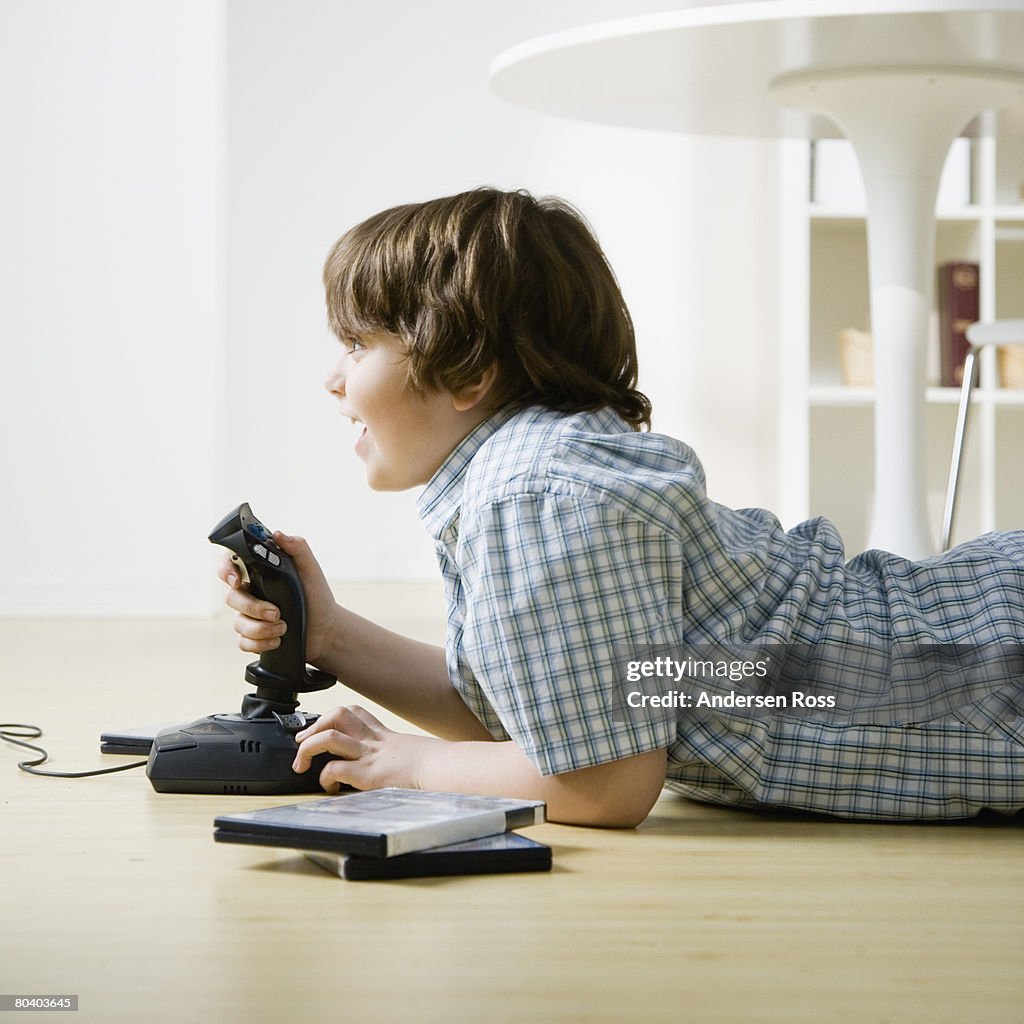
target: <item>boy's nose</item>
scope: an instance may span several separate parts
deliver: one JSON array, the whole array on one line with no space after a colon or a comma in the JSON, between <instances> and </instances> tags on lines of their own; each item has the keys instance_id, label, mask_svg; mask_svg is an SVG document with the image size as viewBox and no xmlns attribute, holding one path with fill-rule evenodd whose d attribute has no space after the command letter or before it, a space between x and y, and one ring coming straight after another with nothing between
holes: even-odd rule
<instances>
[{"instance_id":1,"label":"boy's nose","mask_svg":"<svg viewBox=\"0 0 1024 1024\"><path fill-rule=\"evenodd\" d=\"M330 372L324 382L324 386L329 393L339 395L344 395L345 391L345 375L343 367L343 361L340 361Z\"/></svg>"}]
</instances>

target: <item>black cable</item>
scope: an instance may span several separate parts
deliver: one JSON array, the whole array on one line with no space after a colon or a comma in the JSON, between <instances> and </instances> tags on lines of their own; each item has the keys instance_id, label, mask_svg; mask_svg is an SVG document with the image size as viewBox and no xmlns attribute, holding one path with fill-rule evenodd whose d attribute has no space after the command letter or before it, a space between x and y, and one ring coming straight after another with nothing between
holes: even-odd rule
<instances>
[{"instance_id":1,"label":"black cable","mask_svg":"<svg viewBox=\"0 0 1024 1024\"><path fill-rule=\"evenodd\" d=\"M21 723L0 723L0 739L36 752L42 756L34 760L27 760L18 763L18 769L35 775L62 778L82 778L129 770L147 765L148 761L140 761L108 768L82 772L67 773L40 770L37 766L47 761L50 756L45 749L25 741L39 738L43 731L37 726ZM23 730L17 733L10 730Z\"/></svg>"}]
</instances>

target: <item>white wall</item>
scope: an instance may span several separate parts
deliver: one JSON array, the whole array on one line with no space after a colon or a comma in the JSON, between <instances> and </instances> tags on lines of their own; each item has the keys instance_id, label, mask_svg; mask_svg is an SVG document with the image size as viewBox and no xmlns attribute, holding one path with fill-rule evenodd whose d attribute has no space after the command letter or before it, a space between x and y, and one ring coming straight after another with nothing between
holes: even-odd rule
<instances>
[{"instance_id":1,"label":"white wall","mask_svg":"<svg viewBox=\"0 0 1024 1024\"><path fill-rule=\"evenodd\" d=\"M0 8L0 333L3 361L0 370L0 531L5 547L0 576L0 613L97 614L135 610L189 612L209 608L208 559L198 539L205 537L219 444L215 416L221 390L218 372L223 338L223 5L209 0L89 0L6 0Z\"/></svg>"},{"instance_id":2,"label":"white wall","mask_svg":"<svg viewBox=\"0 0 1024 1024\"><path fill-rule=\"evenodd\" d=\"M260 512L309 536L332 575L360 578L432 575L433 553L414 520L414 496L369 493L351 449L352 435L319 385L339 350L326 331L319 274L328 247L349 225L384 207L487 184L562 194L578 204L592 221L622 281L640 333L642 382L655 400L656 426L691 440L705 458L718 496L731 504L772 503L775 476L773 438L774 309L774 147L765 143L693 139L564 121L514 107L489 93L485 79L490 58L515 42L577 22L641 11L639 3L548 2L483 4L469 0L424 3L383 0L372 5L320 2L286 6L271 0L233 6L230 27L229 348L233 364L249 374L230 406L235 427L247 420L246 401L259 394L269 412L260 432L276 435L280 476L260 474L264 452L233 430L232 494L248 494ZM280 404L280 393L306 396L305 402Z\"/></svg>"},{"instance_id":3,"label":"white wall","mask_svg":"<svg viewBox=\"0 0 1024 1024\"><path fill-rule=\"evenodd\" d=\"M320 384L338 352L325 326L320 271L328 247L349 225L382 207L486 184L564 194L587 213L619 274L640 334L642 384L655 400L655 427L687 438L705 459L714 496L728 503L774 505L776 498L776 151L771 143L681 138L556 120L511 106L490 94L485 75L492 56L522 39L578 23L682 5L631 0L375 0L233 0L224 29L219 3L17 0L2 7L3 138L20 162L0 201L17 230L0 240L5 280L20 284L0 310L0 337L11 373L4 375L3 527L20 540L0 582L0 612L189 611L213 606L208 528L236 502L247 499L268 523L308 535L333 578L429 578L433 557L413 514L414 496L370 493L351 449L352 436ZM162 502L174 529L172 557L156 559L145 515ZM76 574L53 539L82 551L88 573Z\"/></svg>"}]
</instances>

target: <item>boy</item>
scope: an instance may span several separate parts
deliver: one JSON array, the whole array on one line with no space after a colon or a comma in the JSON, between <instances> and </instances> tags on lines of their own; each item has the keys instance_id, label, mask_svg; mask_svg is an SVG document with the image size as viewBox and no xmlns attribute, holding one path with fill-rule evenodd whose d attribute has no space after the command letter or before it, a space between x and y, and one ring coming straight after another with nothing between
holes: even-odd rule
<instances>
[{"instance_id":1,"label":"boy","mask_svg":"<svg viewBox=\"0 0 1024 1024\"><path fill-rule=\"evenodd\" d=\"M1024 636L1024 533L991 535L918 565L882 552L867 552L845 565L841 541L830 523L815 519L786 534L766 511L726 509L707 500L701 466L687 445L649 432L650 405L638 390L633 326L611 270L586 224L566 203L482 188L453 197L390 209L351 229L332 249L323 271L330 323L346 350L325 384L344 414L364 427L355 445L372 488L423 487L418 513L435 542L449 610L445 650L400 637L338 606L309 547L300 538L276 537L302 574L309 610L307 659L433 736L395 733L361 708L337 708L300 735L294 770L304 772L317 752L337 754L320 776L325 789L399 786L544 798L552 821L632 827L644 819L665 784L697 799L754 807L781 807L876 819L965 817L987 807L1010 813L1024 807L1024 702L1018 668L936 694L868 673L866 684L844 660L852 650L888 653L901 645L1019 646ZM840 661L825 678L847 706L823 715L776 702L786 713L698 712L681 697L672 714L630 710L643 695L619 693L626 649L673 655L700 645L821 652ZM275 645L286 628L276 609L249 596L226 562L222 569L242 649L258 653Z\"/></svg>"}]
</instances>

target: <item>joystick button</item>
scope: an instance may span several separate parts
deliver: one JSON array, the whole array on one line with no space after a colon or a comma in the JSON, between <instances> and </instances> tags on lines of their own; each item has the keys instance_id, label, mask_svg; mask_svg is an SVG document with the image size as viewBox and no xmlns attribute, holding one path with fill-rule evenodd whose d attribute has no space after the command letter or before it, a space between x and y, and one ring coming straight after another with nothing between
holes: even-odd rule
<instances>
[{"instance_id":1,"label":"joystick button","mask_svg":"<svg viewBox=\"0 0 1024 1024\"><path fill-rule=\"evenodd\" d=\"M261 522L251 522L244 527L251 535L260 540L268 540L269 536L268 532Z\"/></svg>"},{"instance_id":2,"label":"joystick button","mask_svg":"<svg viewBox=\"0 0 1024 1024\"><path fill-rule=\"evenodd\" d=\"M299 732L319 716L314 716L309 720L300 710L289 714L284 714L277 712L273 712L273 716L286 731L292 734Z\"/></svg>"}]
</instances>

